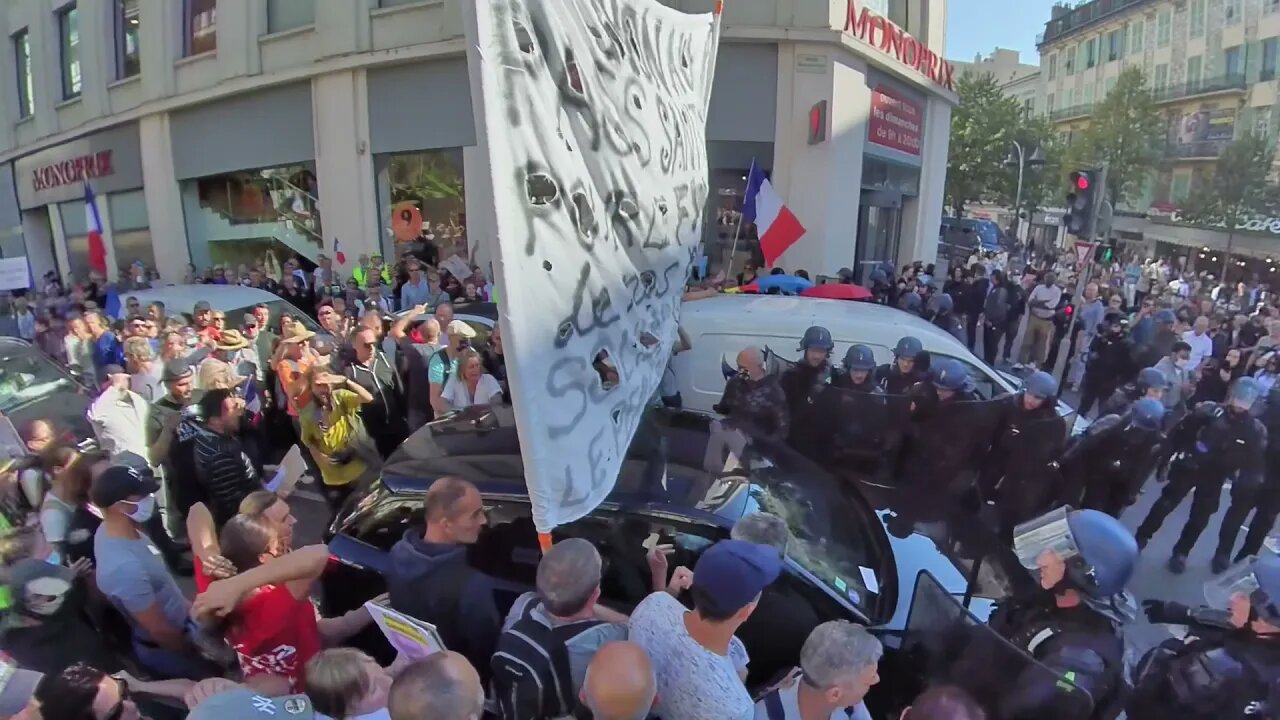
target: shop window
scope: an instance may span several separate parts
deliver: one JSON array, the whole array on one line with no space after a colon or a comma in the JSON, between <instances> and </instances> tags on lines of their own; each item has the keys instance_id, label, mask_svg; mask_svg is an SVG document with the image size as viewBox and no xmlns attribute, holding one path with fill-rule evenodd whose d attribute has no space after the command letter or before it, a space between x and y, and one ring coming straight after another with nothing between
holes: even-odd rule
<instances>
[{"instance_id":1,"label":"shop window","mask_svg":"<svg viewBox=\"0 0 1280 720\"><path fill-rule=\"evenodd\" d=\"M390 200L382 209L381 216L390 228L391 208L401 203L412 203L419 209L422 219L421 238L435 246L441 261L455 254L469 260L469 250L466 232L466 210L462 150L455 148L386 155L382 156L380 166L385 167L386 193L379 196Z\"/></svg>"},{"instance_id":2,"label":"shop window","mask_svg":"<svg viewBox=\"0 0 1280 720\"><path fill-rule=\"evenodd\" d=\"M140 19L139 0L115 0L116 13L115 22L116 78L121 79L137 76L141 72L140 43Z\"/></svg>"},{"instance_id":3,"label":"shop window","mask_svg":"<svg viewBox=\"0 0 1280 720\"><path fill-rule=\"evenodd\" d=\"M60 42L60 57L62 92L63 99L71 99L79 96L81 92L81 69L79 56L78 9L74 4L59 11L57 20Z\"/></svg>"},{"instance_id":4,"label":"shop window","mask_svg":"<svg viewBox=\"0 0 1280 720\"><path fill-rule=\"evenodd\" d=\"M268 33L276 33L298 28L315 25L315 0L267 0L267 23Z\"/></svg>"},{"instance_id":5,"label":"shop window","mask_svg":"<svg viewBox=\"0 0 1280 720\"><path fill-rule=\"evenodd\" d=\"M713 226L715 246L719 249L714 251L708 242L709 267L722 268L728 264L740 271L744 265L743 261L734 261L731 256L734 251L736 231L736 251L739 257L749 256L754 264L760 262L759 238L756 226L752 223L743 223L739 227L749 168L712 170L712 179L714 214ZM764 171L766 176L770 175L770 171Z\"/></svg>"},{"instance_id":6,"label":"shop window","mask_svg":"<svg viewBox=\"0 0 1280 720\"><path fill-rule=\"evenodd\" d=\"M1205 0L1191 0L1189 7L1189 36L1192 38L1202 37L1205 32Z\"/></svg>"},{"instance_id":7,"label":"shop window","mask_svg":"<svg viewBox=\"0 0 1280 720\"><path fill-rule=\"evenodd\" d=\"M91 267L89 261L87 219L85 213L85 204L83 200L74 200L57 204L57 208L61 218L63 234L65 238L69 273L75 282L87 281Z\"/></svg>"},{"instance_id":8,"label":"shop window","mask_svg":"<svg viewBox=\"0 0 1280 720\"><path fill-rule=\"evenodd\" d=\"M145 267L155 269L155 255L151 241L145 196L142 190L127 192L114 193L107 196L115 257L120 271L127 271L134 262L141 262Z\"/></svg>"},{"instance_id":9,"label":"shop window","mask_svg":"<svg viewBox=\"0 0 1280 720\"><path fill-rule=\"evenodd\" d=\"M12 36L17 73L16 78L18 101L18 115L20 119L30 117L33 113L33 78L30 60L31 55L29 31L25 28Z\"/></svg>"},{"instance_id":10,"label":"shop window","mask_svg":"<svg viewBox=\"0 0 1280 720\"><path fill-rule=\"evenodd\" d=\"M1169 46L1171 39L1171 32L1172 16L1170 11L1163 11L1158 14L1157 19L1157 48L1164 48Z\"/></svg>"},{"instance_id":11,"label":"shop window","mask_svg":"<svg viewBox=\"0 0 1280 720\"><path fill-rule=\"evenodd\" d=\"M184 0L184 55L189 56L215 51L217 47L216 29L217 9L217 0Z\"/></svg>"}]
</instances>

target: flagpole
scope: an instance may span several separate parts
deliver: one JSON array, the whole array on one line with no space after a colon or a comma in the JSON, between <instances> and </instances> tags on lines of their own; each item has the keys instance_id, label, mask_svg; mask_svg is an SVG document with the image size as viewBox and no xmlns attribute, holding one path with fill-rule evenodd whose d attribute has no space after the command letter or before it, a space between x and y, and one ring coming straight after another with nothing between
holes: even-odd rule
<instances>
[{"instance_id":1,"label":"flagpole","mask_svg":"<svg viewBox=\"0 0 1280 720\"><path fill-rule=\"evenodd\" d=\"M726 273L726 280L732 276L733 266L736 259L736 248L738 243L740 231L742 224L742 219L744 214L740 209L738 218L736 223L731 252ZM746 189L744 187L743 200L745 205L745 199Z\"/></svg>"}]
</instances>

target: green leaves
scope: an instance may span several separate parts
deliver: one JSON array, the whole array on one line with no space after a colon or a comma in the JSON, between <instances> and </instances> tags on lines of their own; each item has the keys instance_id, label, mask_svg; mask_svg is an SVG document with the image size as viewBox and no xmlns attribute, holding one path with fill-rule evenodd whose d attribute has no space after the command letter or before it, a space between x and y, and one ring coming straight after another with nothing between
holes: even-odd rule
<instances>
[{"instance_id":1,"label":"green leaves","mask_svg":"<svg viewBox=\"0 0 1280 720\"><path fill-rule=\"evenodd\" d=\"M1008 181L1009 169L1002 165L1011 148L1010 143L1022 121L1022 113L1018 102L1002 92L990 74L975 76L963 76L957 82L955 88L961 103L953 110L945 196L948 204L958 216L968 202L999 194Z\"/></svg>"},{"instance_id":2,"label":"green leaves","mask_svg":"<svg viewBox=\"0 0 1280 720\"><path fill-rule=\"evenodd\" d=\"M1122 72L1110 93L1095 107L1089 125L1067 150L1067 166L1100 166L1104 161L1109 163L1108 186L1113 202L1119 205L1139 196L1147 178L1161 162L1164 150L1165 128L1142 71L1134 66Z\"/></svg>"},{"instance_id":3,"label":"green leaves","mask_svg":"<svg viewBox=\"0 0 1280 720\"><path fill-rule=\"evenodd\" d=\"M1266 137L1251 131L1235 139L1217 159L1211 176L1196 183L1182 207L1182 219L1196 224L1225 227L1231 229L1256 216L1270 214L1278 206L1278 188L1270 179L1272 147Z\"/></svg>"}]
</instances>

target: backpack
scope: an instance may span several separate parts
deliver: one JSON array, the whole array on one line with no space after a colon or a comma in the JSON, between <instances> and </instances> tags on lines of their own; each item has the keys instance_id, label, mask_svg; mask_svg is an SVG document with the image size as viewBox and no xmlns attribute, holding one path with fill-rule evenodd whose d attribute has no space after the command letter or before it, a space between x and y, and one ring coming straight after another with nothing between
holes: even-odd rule
<instances>
[{"instance_id":1,"label":"backpack","mask_svg":"<svg viewBox=\"0 0 1280 720\"><path fill-rule=\"evenodd\" d=\"M1008 290L1002 286L996 288L987 294L983 306L983 312L987 321L993 325L1002 325L1007 321L1010 308L1008 300Z\"/></svg>"},{"instance_id":2,"label":"backpack","mask_svg":"<svg viewBox=\"0 0 1280 720\"><path fill-rule=\"evenodd\" d=\"M574 717L580 710L577 694L574 690L567 645L578 634L602 624L594 619L551 627L536 619L532 614L543 602L539 599L528 603L517 620L501 635L491 662L493 685L499 708L499 716L504 720L542 720L548 718Z\"/></svg>"}]
</instances>

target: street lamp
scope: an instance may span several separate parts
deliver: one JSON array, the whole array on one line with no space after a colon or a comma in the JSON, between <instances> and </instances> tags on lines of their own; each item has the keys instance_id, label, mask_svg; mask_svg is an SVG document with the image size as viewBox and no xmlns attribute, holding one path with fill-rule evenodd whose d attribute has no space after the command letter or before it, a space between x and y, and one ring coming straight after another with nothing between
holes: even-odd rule
<instances>
[{"instance_id":1,"label":"street lamp","mask_svg":"<svg viewBox=\"0 0 1280 720\"><path fill-rule=\"evenodd\" d=\"M1014 230L1015 238L1019 238L1021 223L1021 199L1023 184L1024 172L1027 165L1036 166L1041 166L1045 164L1045 158L1041 148L1037 146L1029 158L1025 155L1024 147L1017 140L1011 141L1012 148L1008 157L1004 163L1006 167L1018 167L1018 175L1015 199L1015 226Z\"/></svg>"}]
</instances>

